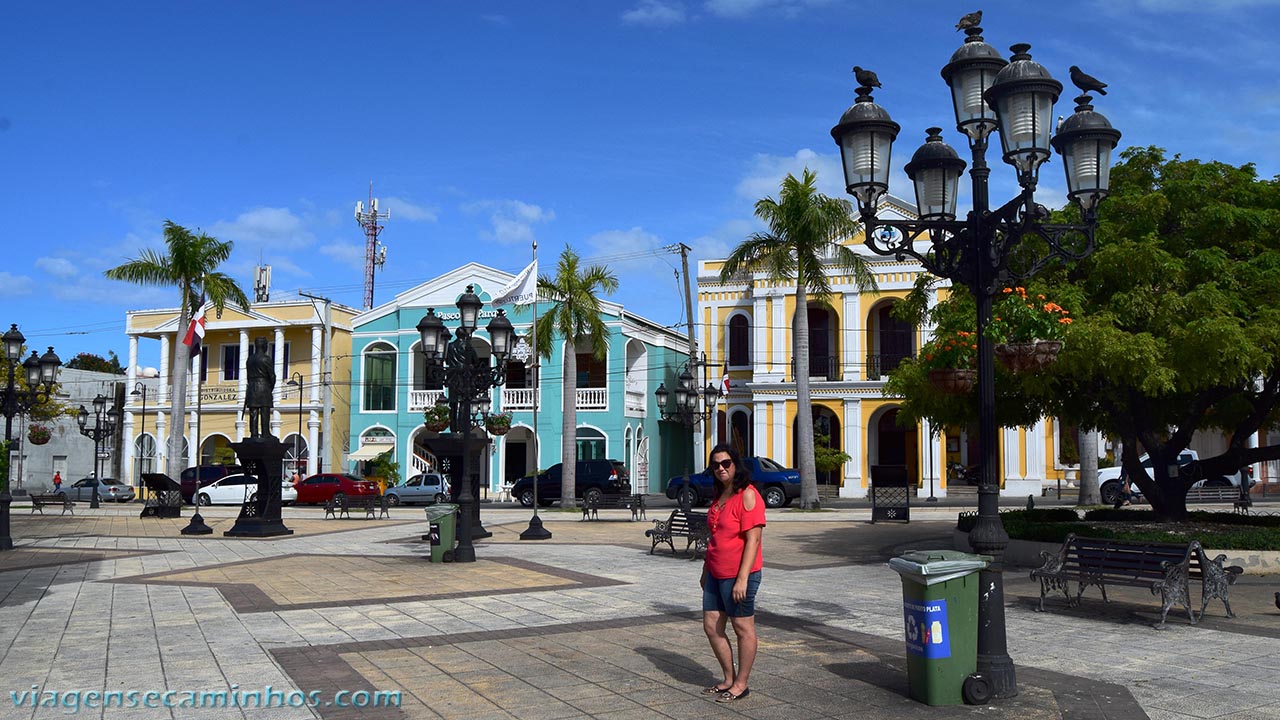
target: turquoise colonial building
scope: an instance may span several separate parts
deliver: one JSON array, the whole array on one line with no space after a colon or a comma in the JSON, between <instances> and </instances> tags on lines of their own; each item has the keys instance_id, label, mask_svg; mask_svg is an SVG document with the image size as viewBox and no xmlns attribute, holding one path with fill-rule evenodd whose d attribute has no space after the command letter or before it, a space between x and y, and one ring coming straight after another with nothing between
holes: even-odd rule
<instances>
[{"instance_id":1,"label":"turquoise colonial building","mask_svg":"<svg viewBox=\"0 0 1280 720\"><path fill-rule=\"evenodd\" d=\"M625 311L620 305L601 301L610 346L605 360L594 360L585 344L571 349L561 337L553 338L553 357L543 361L539 388L534 388L533 357L508 361L506 385L491 391L493 411L512 411L512 429L508 434L474 445L471 467L479 469L482 488L498 493L503 483L561 462L561 444L564 352L578 352L576 402L578 459L611 458L626 463L635 489L661 493L667 478L682 471L692 452L692 434L682 426L660 420L653 393L661 382L673 388L680 365L687 359L687 340L681 334ZM472 343L482 359L492 355L485 326L496 312L489 300L515 276L472 262L397 295L392 301L357 315L352 320L351 428L347 468L392 450L404 477L435 467L431 446L436 434L425 429L423 411L435 403L444 391L427 381L417 324L431 307L454 333L459 321L456 301L469 285L485 303ZM519 339L531 343L533 304L504 307ZM541 302L539 316L551 310L552 303Z\"/></svg>"}]
</instances>

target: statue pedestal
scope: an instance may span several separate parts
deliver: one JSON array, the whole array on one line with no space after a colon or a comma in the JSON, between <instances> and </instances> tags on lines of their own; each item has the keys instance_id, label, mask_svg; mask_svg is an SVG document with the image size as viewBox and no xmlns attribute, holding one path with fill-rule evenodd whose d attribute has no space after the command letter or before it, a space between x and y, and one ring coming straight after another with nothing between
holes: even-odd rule
<instances>
[{"instance_id":1,"label":"statue pedestal","mask_svg":"<svg viewBox=\"0 0 1280 720\"><path fill-rule=\"evenodd\" d=\"M288 446L272 436L230 444L246 472L258 478L256 497L253 501L244 503L233 527L225 532L223 536L238 537L270 537L294 534L283 523L281 513L281 479L283 475L283 460Z\"/></svg>"}]
</instances>

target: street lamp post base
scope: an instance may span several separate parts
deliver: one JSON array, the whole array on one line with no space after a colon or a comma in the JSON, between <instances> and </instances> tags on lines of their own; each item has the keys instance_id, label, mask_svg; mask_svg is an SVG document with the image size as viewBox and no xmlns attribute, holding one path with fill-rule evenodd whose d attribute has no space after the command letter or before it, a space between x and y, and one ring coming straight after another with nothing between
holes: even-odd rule
<instances>
[{"instance_id":1,"label":"street lamp post base","mask_svg":"<svg viewBox=\"0 0 1280 720\"><path fill-rule=\"evenodd\" d=\"M1015 667L1010 655L986 655L979 653L977 659L977 670L989 683L992 699L1009 699L1018 696Z\"/></svg>"},{"instance_id":2,"label":"street lamp post base","mask_svg":"<svg viewBox=\"0 0 1280 720\"><path fill-rule=\"evenodd\" d=\"M458 545L453 552L453 559L454 563L472 562L476 561L475 551L473 546L469 546Z\"/></svg>"},{"instance_id":3,"label":"street lamp post base","mask_svg":"<svg viewBox=\"0 0 1280 720\"><path fill-rule=\"evenodd\" d=\"M206 525L198 510L191 517L189 525L181 530L181 534L188 535L203 535L212 534L213 529Z\"/></svg>"},{"instance_id":4,"label":"street lamp post base","mask_svg":"<svg viewBox=\"0 0 1280 720\"><path fill-rule=\"evenodd\" d=\"M547 540L552 538L552 533L544 528L541 519L535 514L530 520L528 528L519 535L521 540Z\"/></svg>"},{"instance_id":5,"label":"street lamp post base","mask_svg":"<svg viewBox=\"0 0 1280 720\"><path fill-rule=\"evenodd\" d=\"M485 528L478 522L473 526L472 533L472 540L490 538L493 534Z\"/></svg>"}]
</instances>

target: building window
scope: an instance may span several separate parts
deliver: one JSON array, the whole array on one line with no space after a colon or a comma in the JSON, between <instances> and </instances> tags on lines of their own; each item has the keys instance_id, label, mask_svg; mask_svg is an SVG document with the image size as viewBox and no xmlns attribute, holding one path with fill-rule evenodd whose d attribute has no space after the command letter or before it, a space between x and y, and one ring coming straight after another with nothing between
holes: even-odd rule
<instances>
[{"instance_id":1,"label":"building window","mask_svg":"<svg viewBox=\"0 0 1280 720\"><path fill-rule=\"evenodd\" d=\"M577 457L578 461L605 458L606 446L606 437L598 430L587 427L579 427L576 432Z\"/></svg>"},{"instance_id":2,"label":"building window","mask_svg":"<svg viewBox=\"0 0 1280 720\"><path fill-rule=\"evenodd\" d=\"M201 349L199 373L200 382L203 383L207 382L208 366L208 346L202 346Z\"/></svg>"},{"instance_id":3,"label":"building window","mask_svg":"<svg viewBox=\"0 0 1280 720\"><path fill-rule=\"evenodd\" d=\"M221 345L222 379L225 381L235 381L239 379L240 373L240 348L238 344Z\"/></svg>"},{"instance_id":4,"label":"building window","mask_svg":"<svg viewBox=\"0 0 1280 720\"><path fill-rule=\"evenodd\" d=\"M750 325L746 316L741 313L732 317L729 322L728 333L728 365L742 367L751 365L750 354Z\"/></svg>"},{"instance_id":5,"label":"building window","mask_svg":"<svg viewBox=\"0 0 1280 720\"><path fill-rule=\"evenodd\" d=\"M393 347L383 344L379 344L366 351L364 359L363 394L363 409L367 411L395 411L395 401L396 353Z\"/></svg>"},{"instance_id":6,"label":"building window","mask_svg":"<svg viewBox=\"0 0 1280 720\"><path fill-rule=\"evenodd\" d=\"M577 388L607 388L607 359L598 359L591 353L577 353Z\"/></svg>"}]
</instances>

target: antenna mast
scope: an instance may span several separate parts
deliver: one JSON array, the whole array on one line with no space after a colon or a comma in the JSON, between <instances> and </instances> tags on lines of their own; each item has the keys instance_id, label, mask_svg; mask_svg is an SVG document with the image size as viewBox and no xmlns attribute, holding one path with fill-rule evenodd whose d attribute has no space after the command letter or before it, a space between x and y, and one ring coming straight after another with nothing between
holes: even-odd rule
<instances>
[{"instance_id":1,"label":"antenna mast","mask_svg":"<svg viewBox=\"0 0 1280 720\"><path fill-rule=\"evenodd\" d=\"M378 236L384 227L379 224L379 220L389 219L390 215L389 211L379 211L377 199L372 196L372 181L370 181L368 210L365 209L363 202L357 201L355 208L355 218L363 229L366 237L366 255L363 309L367 310L373 308L374 276L375 269L383 267L386 257L386 248L378 242Z\"/></svg>"}]
</instances>

